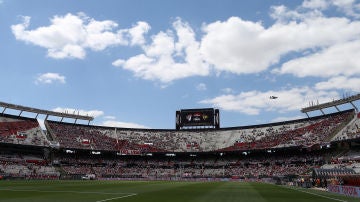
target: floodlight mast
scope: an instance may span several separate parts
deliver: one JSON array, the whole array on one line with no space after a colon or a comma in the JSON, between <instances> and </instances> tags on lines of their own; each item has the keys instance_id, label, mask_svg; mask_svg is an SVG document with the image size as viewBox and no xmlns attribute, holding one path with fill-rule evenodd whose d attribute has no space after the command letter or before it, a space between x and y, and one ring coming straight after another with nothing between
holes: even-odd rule
<instances>
[{"instance_id":1,"label":"floodlight mast","mask_svg":"<svg viewBox=\"0 0 360 202\"><path fill-rule=\"evenodd\" d=\"M60 117L62 122L63 118L70 118L75 120L75 124L78 119L82 120L86 120L88 121L88 125L94 118L95 117L82 115L76 114L72 114L59 112L55 112L53 111L40 109L34 108L18 105L2 102L0 102L0 107L3 107L2 114L4 114L6 110L7 109L11 109L20 111L19 115L17 116L21 116L22 112L27 112L36 113L36 119L40 113L41 114L46 115L45 121L46 120L47 120L49 116L53 116Z\"/></svg>"},{"instance_id":2,"label":"floodlight mast","mask_svg":"<svg viewBox=\"0 0 360 202\"><path fill-rule=\"evenodd\" d=\"M333 100L333 101L320 104L315 104L301 109L301 112L306 114L309 119L308 111L309 112L319 110L321 111L324 116L325 114L323 110L323 109L333 107L335 107L337 111L340 111L338 107L339 105L346 104L351 104L356 111L357 112L359 112L358 108L356 106L353 102L359 100L360 100L360 94L355 94L357 95L349 96L344 96L344 98L337 100Z\"/></svg>"}]
</instances>

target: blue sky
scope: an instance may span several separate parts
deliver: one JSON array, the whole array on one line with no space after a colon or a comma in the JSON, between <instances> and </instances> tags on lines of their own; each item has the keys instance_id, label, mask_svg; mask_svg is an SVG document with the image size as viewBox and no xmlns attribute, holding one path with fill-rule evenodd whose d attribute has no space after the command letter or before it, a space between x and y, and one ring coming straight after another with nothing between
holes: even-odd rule
<instances>
[{"instance_id":1,"label":"blue sky","mask_svg":"<svg viewBox=\"0 0 360 202\"><path fill-rule=\"evenodd\" d=\"M1 101L43 109L96 116L92 124L111 126L175 129L175 111L180 109L213 107L221 110L221 127L227 127L251 125L306 117L299 110L312 102L325 102L340 98L344 95L357 94L360 90L360 5L358 0L307 0L303 1L219 0L106 0L102 1L88 0L55 0L51 1L39 0L26 1L16 0L0 0L0 35ZM268 98L272 95L279 96L275 101ZM351 108L345 104L341 109ZM327 114L335 109L326 109ZM320 115L319 111L309 115Z\"/></svg>"}]
</instances>

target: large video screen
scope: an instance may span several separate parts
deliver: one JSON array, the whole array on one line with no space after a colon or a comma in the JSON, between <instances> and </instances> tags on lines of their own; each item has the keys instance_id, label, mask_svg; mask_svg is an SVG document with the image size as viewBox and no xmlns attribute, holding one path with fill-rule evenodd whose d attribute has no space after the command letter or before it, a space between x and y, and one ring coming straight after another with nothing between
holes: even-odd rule
<instances>
[{"instance_id":1,"label":"large video screen","mask_svg":"<svg viewBox=\"0 0 360 202\"><path fill-rule=\"evenodd\" d=\"M204 109L184 109L180 111L180 115L181 119L180 124L182 127L185 126L213 126L214 124L214 109L212 108L208 108Z\"/></svg>"}]
</instances>

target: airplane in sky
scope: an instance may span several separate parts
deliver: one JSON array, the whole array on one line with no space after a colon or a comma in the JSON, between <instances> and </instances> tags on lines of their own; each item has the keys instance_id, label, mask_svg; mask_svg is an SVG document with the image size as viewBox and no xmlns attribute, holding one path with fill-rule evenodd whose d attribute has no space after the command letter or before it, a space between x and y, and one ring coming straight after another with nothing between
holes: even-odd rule
<instances>
[{"instance_id":1,"label":"airplane in sky","mask_svg":"<svg viewBox=\"0 0 360 202\"><path fill-rule=\"evenodd\" d=\"M279 97L275 96L271 96L268 98L273 99L277 99Z\"/></svg>"}]
</instances>

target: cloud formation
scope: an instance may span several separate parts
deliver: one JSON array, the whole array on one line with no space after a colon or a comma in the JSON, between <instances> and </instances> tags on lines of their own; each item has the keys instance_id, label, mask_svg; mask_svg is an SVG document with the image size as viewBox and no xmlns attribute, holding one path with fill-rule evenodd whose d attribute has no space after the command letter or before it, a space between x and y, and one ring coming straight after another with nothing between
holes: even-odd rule
<instances>
[{"instance_id":1,"label":"cloud formation","mask_svg":"<svg viewBox=\"0 0 360 202\"><path fill-rule=\"evenodd\" d=\"M54 16L50 21L51 25L29 30L31 17L24 15L22 23L11 26L12 31L17 40L19 40L38 46L42 47L47 49L47 56L53 58L57 59L72 58L81 59L85 58L87 49L95 51L101 51L111 46L126 45L131 41L131 44L142 44L144 41L142 35L148 31L150 27L146 22L139 22L129 29L117 29L118 25L116 22L110 20L98 21L87 16L83 13L73 14L69 13L64 16Z\"/></svg>"},{"instance_id":2,"label":"cloud formation","mask_svg":"<svg viewBox=\"0 0 360 202\"><path fill-rule=\"evenodd\" d=\"M103 116L104 114L104 112L99 110L90 110L76 109L70 108L56 107L58 108L54 108L53 111L58 112L72 114L88 116L92 116L96 118L96 117Z\"/></svg>"},{"instance_id":3,"label":"cloud formation","mask_svg":"<svg viewBox=\"0 0 360 202\"><path fill-rule=\"evenodd\" d=\"M64 113L80 115L87 116L91 116L95 118L97 118L103 116L103 118L106 120L98 124L100 125L110 127L132 128L149 128L149 127L139 124L135 123L118 121L117 122L116 117L112 116L104 116L105 114L103 111L99 110L87 110L70 108L56 107L58 108L54 108L52 111Z\"/></svg>"},{"instance_id":4,"label":"cloud formation","mask_svg":"<svg viewBox=\"0 0 360 202\"><path fill-rule=\"evenodd\" d=\"M178 19L173 24L174 31L168 30L165 32L162 31L151 37L151 43L142 45L143 53L131 57L127 59L119 59L111 63L115 66L134 72L135 76L148 80L158 80L163 83L167 83L175 80L193 76L204 76L209 75L209 68L207 63L203 61L199 48L200 44L195 38L195 34L192 28L186 23Z\"/></svg>"},{"instance_id":5,"label":"cloud formation","mask_svg":"<svg viewBox=\"0 0 360 202\"><path fill-rule=\"evenodd\" d=\"M316 89L321 90L328 90L333 89L344 90L348 90L356 92L359 92L360 90L360 78L356 77L350 77L341 76L337 77L333 77L330 79L326 81L317 83L315 86Z\"/></svg>"},{"instance_id":6,"label":"cloud formation","mask_svg":"<svg viewBox=\"0 0 360 202\"><path fill-rule=\"evenodd\" d=\"M214 72L218 75L223 72L235 74L253 74L270 70L274 73L281 74L291 74L297 77L313 76L318 77L347 76L360 73L360 65L354 60L359 57L360 41L358 37L360 33L360 21L357 20L360 4L352 0L345 1L335 0L328 1L320 0L306 0L294 10L281 5L270 7L270 15L275 21L267 27L260 22L249 21L236 16L231 17L223 21L217 21L203 24L201 32L197 33L188 23L179 18L174 21L171 28L159 32L150 36L146 36L151 28L148 22L140 21L129 28L120 29L118 24L111 20L96 20L83 13L73 14L69 13L63 16L55 16L49 20L51 25L30 29L30 17L25 16L22 23L11 26L12 31L16 39L47 49L47 56L58 59L69 58L84 59L88 50L101 51L110 47L120 46L139 47L141 52L127 58L119 58L112 62L113 65L132 72L137 77L148 80L169 83L176 80L196 76L208 76ZM336 16L326 16L326 9L336 9L346 15ZM295 58L288 58L288 54L296 54Z\"/></svg>"},{"instance_id":7,"label":"cloud formation","mask_svg":"<svg viewBox=\"0 0 360 202\"><path fill-rule=\"evenodd\" d=\"M56 82L64 84L66 83L66 79L65 76L63 76L57 73L43 73L45 74L40 74L36 79L35 83L38 84L51 84Z\"/></svg>"},{"instance_id":8,"label":"cloud formation","mask_svg":"<svg viewBox=\"0 0 360 202\"><path fill-rule=\"evenodd\" d=\"M269 16L273 20L266 25L259 21L246 20L237 16L233 16L221 21L209 22L202 25L201 29L192 28L189 23L179 18L174 21L169 29L156 32L148 35L151 28L149 23L142 21L138 22L127 28L120 28L116 22L111 20L96 20L82 13L76 14L67 14L63 16L55 16L49 21L51 25L30 29L30 17L24 17L22 23L11 26L14 36L19 40L47 49L47 56L58 59L69 58L84 59L88 50L95 51L102 51L109 47L124 46L135 49L139 52L126 58L119 58L113 61L112 65L130 72L136 77L147 80L159 82L165 85L180 79L197 76L206 76L226 74L245 75L271 72L273 77L287 75L299 78L311 77L316 79L312 86L297 87L268 91L251 90L242 92L229 88L223 90L222 95L200 101L200 103L219 107L224 110L235 111L247 114L255 115L263 111L278 111L282 112L298 110L309 100L327 101L338 98L340 90L359 91L360 81L360 63L356 62L360 55L360 11L360 4L353 0L306 0L296 8L288 8L283 5L271 6ZM37 82L50 83L56 81L62 82L60 75L46 76ZM268 100L271 95L280 96L278 100ZM201 84L196 88L203 91L207 87ZM327 12L330 8L337 12Z\"/></svg>"},{"instance_id":9,"label":"cloud formation","mask_svg":"<svg viewBox=\"0 0 360 202\"><path fill-rule=\"evenodd\" d=\"M138 77L149 80L158 80L164 83L192 76L208 76L213 72L226 72L236 74L252 74L266 71L275 66L280 66L271 72L281 74L291 74L298 77L307 76L329 77L339 75L340 73L350 75L357 72L360 67L354 60L359 57L359 46L358 37L360 33L360 21L345 17L327 16L321 11L333 6L341 10L347 6L335 1L330 2L318 0L306 1L298 8L291 10L283 5L271 7L271 17L275 20L274 24L266 27L260 22L247 21L235 16L223 21L213 22L203 25L199 38L188 24L179 19L174 23L172 29L153 35L149 44L142 45L143 53L126 59L122 58L112 64L133 72ZM296 58L286 59L288 54L297 54ZM280 59L284 59L285 63L280 63Z\"/></svg>"},{"instance_id":10,"label":"cloud formation","mask_svg":"<svg viewBox=\"0 0 360 202\"><path fill-rule=\"evenodd\" d=\"M272 90L263 92L254 90L252 91L242 92L238 94L230 94L220 95L213 98L203 100L198 103L205 104L209 104L220 109L228 111L234 111L242 113L249 115L257 115L264 111L274 111L285 112L298 110L306 106L307 101L312 100L312 101L327 102L331 98L336 99L340 97L336 91L331 91L315 90L311 88L307 87L298 87L300 88L295 88L276 91ZM274 95L278 97L278 99L269 99L269 97Z\"/></svg>"},{"instance_id":11,"label":"cloud formation","mask_svg":"<svg viewBox=\"0 0 360 202\"><path fill-rule=\"evenodd\" d=\"M140 124L128 122L124 122L112 120L107 120L103 122L102 123L101 125L109 127L113 127L128 128L150 128L148 127Z\"/></svg>"},{"instance_id":12,"label":"cloud formation","mask_svg":"<svg viewBox=\"0 0 360 202\"><path fill-rule=\"evenodd\" d=\"M207 88L206 84L202 83L200 83L196 85L196 90L200 91L204 91L208 89Z\"/></svg>"},{"instance_id":13,"label":"cloud formation","mask_svg":"<svg viewBox=\"0 0 360 202\"><path fill-rule=\"evenodd\" d=\"M273 70L273 72L283 74L291 74L298 77L307 77L311 76L316 77L323 77L327 78L335 76L345 76L360 75L360 66L358 62L357 58L360 58L360 40L354 40L347 42L333 45L316 53L302 57L296 58L283 64L280 69Z\"/></svg>"}]
</instances>

